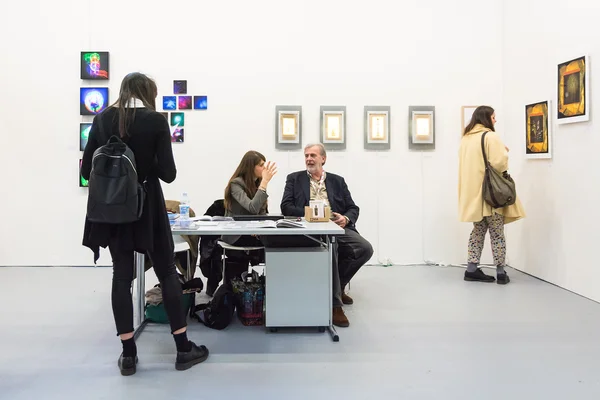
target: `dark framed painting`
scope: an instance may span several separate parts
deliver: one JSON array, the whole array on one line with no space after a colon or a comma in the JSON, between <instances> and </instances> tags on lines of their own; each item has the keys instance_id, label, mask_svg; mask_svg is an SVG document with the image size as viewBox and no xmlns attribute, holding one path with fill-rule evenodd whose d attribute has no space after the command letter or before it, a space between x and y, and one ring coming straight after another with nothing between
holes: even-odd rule
<instances>
[{"instance_id":1,"label":"dark framed painting","mask_svg":"<svg viewBox=\"0 0 600 400\"><path fill-rule=\"evenodd\" d=\"M564 62L558 65L557 78L557 97L556 101L557 119L557 124L571 123L589 121L590 113L590 71L589 56L583 56L572 60Z\"/></svg>"},{"instance_id":2,"label":"dark framed painting","mask_svg":"<svg viewBox=\"0 0 600 400\"><path fill-rule=\"evenodd\" d=\"M538 158L547 159L552 157L551 151L552 135L552 119L550 118L551 108L551 101L540 102L526 105L526 124L525 128L526 136L526 151L525 157L533 159Z\"/></svg>"}]
</instances>

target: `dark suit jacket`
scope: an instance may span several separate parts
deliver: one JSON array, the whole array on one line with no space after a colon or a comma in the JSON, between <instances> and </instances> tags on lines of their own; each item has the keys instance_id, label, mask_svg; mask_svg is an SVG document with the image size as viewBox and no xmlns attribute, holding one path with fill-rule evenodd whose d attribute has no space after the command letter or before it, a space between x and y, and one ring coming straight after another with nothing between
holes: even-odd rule
<instances>
[{"instance_id":1,"label":"dark suit jacket","mask_svg":"<svg viewBox=\"0 0 600 400\"><path fill-rule=\"evenodd\" d=\"M304 217L304 207L309 205L310 197L310 181L306 170L290 173L287 177L284 192L281 203L281 210L284 216L293 216ZM346 227L356 231L356 225L359 215L359 208L352 199L351 194L343 177L326 171L326 177L325 181L328 197L332 212L339 213L348 217L350 221Z\"/></svg>"}]
</instances>

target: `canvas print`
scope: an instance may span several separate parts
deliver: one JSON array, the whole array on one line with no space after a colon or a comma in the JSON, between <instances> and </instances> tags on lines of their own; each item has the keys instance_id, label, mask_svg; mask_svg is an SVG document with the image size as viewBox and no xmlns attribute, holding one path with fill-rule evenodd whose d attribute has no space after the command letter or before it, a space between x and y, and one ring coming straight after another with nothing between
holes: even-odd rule
<instances>
[{"instance_id":1,"label":"canvas print","mask_svg":"<svg viewBox=\"0 0 600 400\"><path fill-rule=\"evenodd\" d=\"M193 99L194 109L199 109L203 110L207 109L207 96L194 96Z\"/></svg>"},{"instance_id":2,"label":"canvas print","mask_svg":"<svg viewBox=\"0 0 600 400\"><path fill-rule=\"evenodd\" d=\"M88 180L84 179L81 174L82 161L80 158L79 163L79 187L88 187Z\"/></svg>"},{"instance_id":3,"label":"canvas print","mask_svg":"<svg viewBox=\"0 0 600 400\"><path fill-rule=\"evenodd\" d=\"M86 80L109 80L109 52L81 52L81 57L80 61L81 67L81 79Z\"/></svg>"},{"instance_id":4,"label":"canvas print","mask_svg":"<svg viewBox=\"0 0 600 400\"><path fill-rule=\"evenodd\" d=\"M177 108L177 97L175 96L163 96L163 109L166 110L176 110Z\"/></svg>"},{"instance_id":5,"label":"canvas print","mask_svg":"<svg viewBox=\"0 0 600 400\"><path fill-rule=\"evenodd\" d=\"M589 89L590 75L589 57L583 56L563 63L558 65L557 98L557 122L560 124L566 123L588 121L590 109L590 93Z\"/></svg>"},{"instance_id":6,"label":"canvas print","mask_svg":"<svg viewBox=\"0 0 600 400\"><path fill-rule=\"evenodd\" d=\"M187 94L187 80L175 80L173 86L173 93L176 94Z\"/></svg>"},{"instance_id":7,"label":"canvas print","mask_svg":"<svg viewBox=\"0 0 600 400\"><path fill-rule=\"evenodd\" d=\"M184 128L177 127L172 131L171 138L171 142L174 143L183 143L184 141Z\"/></svg>"},{"instance_id":8,"label":"canvas print","mask_svg":"<svg viewBox=\"0 0 600 400\"><path fill-rule=\"evenodd\" d=\"M171 114L170 125L172 126L176 126L183 127L184 125L184 113L182 112L174 112L172 113Z\"/></svg>"},{"instance_id":9,"label":"canvas print","mask_svg":"<svg viewBox=\"0 0 600 400\"><path fill-rule=\"evenodd\" d=\"M526 158L551 158L551 134L550 101L542 102L526 105Z\"/></svg>"},{"instance_id":10,"label":"canvas print","mask_svg":"<svg viewBox=\"0 0 600 400\"><path fill-rule=\"evenodd\" d=\"M105 109L108 105L109 100L108 95L108 88L104 87L88 87L86 88L80 88L80 115L95 115L99 113Z\"/></svg>"},{"instance_id":11,"label":"canvas print","mask_svg":"<svg viewBox=\"0 0 600 400\"><path fill-rule=\"evenodd\" d=\"M178 99L178 109L183 110L187 110L192 109L192 97L190 96L179 96Z\"/></svg>"},{"instance_id":12,"label":"canvas print","mask_svg":"<svg viewBox=\"0 0 600 400\"><path fill-rule=\"evenodd\" d=\"M92 125L92 123L80 123L80 151L84 151L88 141L89 135Z\"/></svg>"}]
</instances>

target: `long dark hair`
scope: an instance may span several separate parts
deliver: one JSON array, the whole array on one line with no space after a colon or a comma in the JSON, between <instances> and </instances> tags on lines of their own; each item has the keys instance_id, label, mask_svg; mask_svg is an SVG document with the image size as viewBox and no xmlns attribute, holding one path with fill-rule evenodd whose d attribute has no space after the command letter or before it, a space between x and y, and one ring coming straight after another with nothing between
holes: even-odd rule
<instances>
[{"instance_id":1,"label":"long dark hair","mask_svg":"<svg viewBox=\"0 0 600 400\"><path fill-rule=\"evenodd\" d=\"M156 84L152 79L141 73L136 72L126 75L121 84L119 96L118 100L111 107L118 108L119 132L121 138L125 138L128 134L128 129L130 124L135 118L136 107L127 107L128 103L133 99L137 99L141 100L145 107L153 111L156 110L155 100L158 93Z\"/></svg>"},{"instance_id":2,"label":"long dark hair","mask_svg":"<svg viewBox=\"0 0 600 400\"><path fill-rule=\"evenodd\" d=\"M251 150L251 151L246 152L228 183L224 195L224 205L225 209L231 211L232 196L231 193L231 185L233 180L239 177L243 178L246 188L246 193L248 197L253 198L257 191L262 178L256 178L254 171L255 167L260 164L261 161L267 161L264 155L256 151Z\"/></svg>"},{"instance_id":3,"label":"long dark hair","mask_svg":"<svg viewBox=\"0 0 600 400\"><path fill-rule=\"evenodd\" d=\"M492 107L486 106L480 106L475 109L470 122L465 128L463 135L465 135L471 131L477 124L481 124L488 129L495 132L494 125L492 120L492 116L495 111Z\"/></svg>"}]
</instances>

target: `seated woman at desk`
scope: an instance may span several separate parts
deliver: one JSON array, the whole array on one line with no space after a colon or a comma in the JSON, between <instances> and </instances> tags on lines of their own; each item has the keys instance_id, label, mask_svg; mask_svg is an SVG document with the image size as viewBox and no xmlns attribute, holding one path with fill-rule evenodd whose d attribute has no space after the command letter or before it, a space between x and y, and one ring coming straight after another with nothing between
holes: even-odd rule
<instances>
[{"instance_id":1,"label":"seated woman at desk","mask_svg":"<svg viewBox=\"0 0 600 400\"><path fill-rule=\"evenodd\" d=\"M269 182L277 172L276 164L272 162L266 162L265 156L256 151L248 151L243 157L234 173L230 179L224 193L225 216L246 215L265 215L268 209L267 205L268 197L267 190ZM225 282L229 282L231 278L238 276L247 269L248 262L253 260L257 263L264 259L264 251L250 253L249 257L242 252L228 251ZM227 235L222 237L223 241L236 246L262 246L261 240L254 236Z\"/></svg>"}]
</instances>

